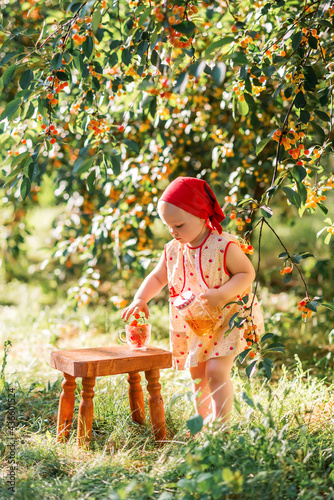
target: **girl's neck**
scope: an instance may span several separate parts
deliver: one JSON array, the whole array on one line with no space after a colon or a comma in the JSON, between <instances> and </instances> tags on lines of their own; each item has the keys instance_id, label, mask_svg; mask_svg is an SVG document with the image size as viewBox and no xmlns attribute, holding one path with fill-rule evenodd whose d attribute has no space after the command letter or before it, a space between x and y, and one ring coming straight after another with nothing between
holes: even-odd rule
<instances>
[{"instance_id":1,"label":"girl's neck","mask_svg":"<svg viewBox=\"0 0 334 500\"><path fill-rule=\"evenodd\" d=\"M193 248L195 248L201 245L206 239L211 231L210 228L205 225L202 232L200 233L196 239L189 243L188 242L188 247Z\"/></svg>"}]
</instances>

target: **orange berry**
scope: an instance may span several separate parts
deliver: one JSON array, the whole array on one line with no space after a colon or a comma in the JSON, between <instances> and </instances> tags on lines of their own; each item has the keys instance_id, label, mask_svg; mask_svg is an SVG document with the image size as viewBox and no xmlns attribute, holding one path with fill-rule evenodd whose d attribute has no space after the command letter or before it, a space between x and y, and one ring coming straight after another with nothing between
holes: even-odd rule
<instances>
[{"instance_id":1,"label":"orange berry","mask_svg":"<svg viewBox=\"0 0 334 500\"><path fill-rule=\"evenodd\" d=\"M249 354L251 358L254 358L256 355L252 350Z\"/></svg>"},{"instance_id":2,"label":"orange berry","mask_svg":"<svg viewBox=\"0 0 334 500\"><path fill-rule=\"evenodd\" d=\"M56 140L54 137L50 139L50 143L53 144L57 141Z\"/></svg>"}]
</instances>

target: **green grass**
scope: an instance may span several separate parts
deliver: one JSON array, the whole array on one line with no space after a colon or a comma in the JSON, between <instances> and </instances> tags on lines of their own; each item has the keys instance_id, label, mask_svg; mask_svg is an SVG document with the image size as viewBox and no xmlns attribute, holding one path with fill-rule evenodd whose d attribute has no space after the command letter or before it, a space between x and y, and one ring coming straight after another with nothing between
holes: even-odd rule
<instances>
[{"instance_id":1,"label":"green grass","mask_svg":"<svg viewBox=\"0 0 334 500\"><path fill-rule=\"evenodd\" d=\"M9 351L1 386L0 419L2 424L8 413L6 405L6 387L14 388L17 396L15 441L16 451L16 490L14 496L6 489L5 474L9 472L10 445L8 427L1 425L0 464L1 498L34 499L161 499L288 499L334 499L334 479L333 420L334 406L331 358L326 365L314 366L314 353L318 353L312 334L317 325L305 328L301 341L300 322L295 322L289 313L289 299L272 295L266 304L267 326L289 345L286 358L279 358L273 381L269 383L258 376L248 382L243 369L234 369L235 403L228 434L214 427L189 439L185 422L194 414L189 371L163 370L161 374L162 393L164 398L168 441L162 448L155 445L149 421L142 427L132 421L129 412L126 375L98 378L95 388L92 442L89 451L77 450L75 417L68 445L55 443L57 411L62 378L58 372L48 366L51 350L117 344L117 330L122 326L119 312L106 312L106 308L98 306L76 312L69 310L61 300L54 306L41 306L40 289L18 283L7 285L6 297L13 305L2 306L0 325L0 344L9 339L13 344ZM168 349L168 310L154 305L151 311L155 345ZM81 386L78 382L74 415L78 413ZM299 345L299 353L304 355L303 363L294 354ZM277 312L275 301L282 304L283 311Z\"/></svg>"}]
</instances>

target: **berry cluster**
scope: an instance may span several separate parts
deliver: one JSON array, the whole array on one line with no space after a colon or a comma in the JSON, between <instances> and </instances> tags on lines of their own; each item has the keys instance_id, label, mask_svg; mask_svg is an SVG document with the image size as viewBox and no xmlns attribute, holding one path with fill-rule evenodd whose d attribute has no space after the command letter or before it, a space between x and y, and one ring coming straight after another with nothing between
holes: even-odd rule
<instances>
[{"instance_id":1,"label":"berry cluster","mask_svg":"<svg viewBox=\"0 0 334 500\"><path fill-rule=\"evenodd\" d=\"M293 266L292 265L290 266L285 266L281 271L280 269L280 274L282 275L292 273Z\"/></svg>"},{"instance_id":2,"label":"berry cluster","mask_svg":"<svg viewBox=\"0 0 334 500\"><path fill-rule=\"evenodd\" d=\"M258 326L253 323L253 320L251 316L248 316L246 325L244 328L244 332L243 336L246 341L247 341L247 345L245 346L244 350L251 348L254 344L259 342L259 336L256 332ZM253 350L249 354L251 358L255 358L256 354Z\"/></svg>"},{"instance_id":3,"label":"berry cluster","mask_svg":"<svg viewBox=\"0 0 334 500\"><path fill-rule=\"evenodd\" d=\"M94 135L96 136L104 133L109 131L110 129L109 125L107 124L105 119L104 118L98 119L100 120L91 119L89 124L87 128L94 131Z\"/></svg>"},{"instance_id":4,"label":"berry cluster","mask_svg":"<svg viewBox=\"0 0 334 500\"><path fill-rule=\"evenodd\" d=\"M322 195L320 191L320 194L317 188L310 189L312 188L308 188L307 191L307 197L306 202L305 204L306 208L311 208L315 209L317 206L317 204L321 204L322 202L326 200L326 196Z\"/></svg>"},{"instance_id":5,"label":"berry cluster","mask_svg":"<svg viewBox=\"0 0 334 500\"><path fill-rule=\"evenodd\" d=\"M52 135L56 135L59 133L58 131L52 123L48 128L46 124L42 124L41 127L44 131L46 135L46 136L50 138L50 143L53 144L56 142L56 138L54 137L52 137Z\"/></svg>"},{"instance_id":6,"label":"berry cluster","mask_svg":"<svg viewBox=\"0 0 334 500\"><path fill-rule=\"evenodd\" d=\"M305 321L307 317L312 317L313 315L313 311L308 308L306 304L310 301L307 299L303 299L302 301L298 302L298 310L301 311L302 311L302 317Z\"/></svg>"},{"instance_id":7,"label":"berry cluster","mask_svg":"<svg viewBox=\"0 0 334 500\"><path fill-rule=\"evenodd\" d=\"M130 323L130 326L145 326L148 324L144 313L142 311L141 313L137 314L139 313L134 314L135 319Z\"/></svg>"},{"instance_id":8,"label":"berry cluster","mask_svg":"<svg viewBox=\"0 0 334 500\"><path fill-rule=\"evenodd\" d=\"M235 222L237 225L238 232L239 231L243 231L244 227L247 222L248 225L251 221L251 217L250 219L249 214L245 214L244 219L244 221L241 216L237 217L237 213L233 210L230 215L230 219L233 220L235 220ZM250 252L245 252L248 253Z\"/></svg>"},{"instance_id":9,"label":"berry cluster","mask_svg":"<svg viewBox=\"0 0 334 500\"><path fill-rule=\"evenodd\" d=\"M252 245L245 244L241 244L241 247L242 251L246 254L250 254L251 256L254 252L254 249Z\"/></svg>"}]
</instances>

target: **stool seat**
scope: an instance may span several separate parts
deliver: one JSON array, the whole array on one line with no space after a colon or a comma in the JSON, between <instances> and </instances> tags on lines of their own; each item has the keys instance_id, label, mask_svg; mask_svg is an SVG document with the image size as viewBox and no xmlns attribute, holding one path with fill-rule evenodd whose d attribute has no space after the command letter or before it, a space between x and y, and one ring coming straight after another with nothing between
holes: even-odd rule
<instances>
[{"instance_id":1,"label":"stool seat","mask_svg":"<svg viewBox=\"0 0 334 500\"><path fill-rule=\"evenodd\" d=\"M62 386L63 390L60 397L57 427L57 441L61 442L68 438L72 422L75 398L74 392L76 387L75 377L82 377L81 403L80 401L77 435L78 446L89 446L92 429L93 417L93 402L95 381L96 377L128 373L130 407L132 419L138 423L143 424L145 420L145 411L143 393L140 382L141 378L139 372L144 370L147 383L147 387L149 394L148 400L152 426L156 441L164 441L166 437L164 407L161 395L161 386L159 382L160 369L170 368L172 364L172 356L171 352L155 347L150 346L145 350L133 350L127 346L112 346L58 351L51 352L50 366L64 373L64 379Z\"/></svg>"},{"instance_id":2,"label":"stool seat","mask_svg":"<svg viewBox=\"0 0 334 500\"><path fill-rule=\"evenodd\" d=\"M134 350L126 346L111 346L109 347L103 347L69 350L51 352L51 359L50 363L51 367L66 373L75 377L95 377L127 373L134 371L147 371L153 368L165 369L172 366L171 356L171 352L155 347L147 347L146 351Z\"/></svg>"}]
</instances>

